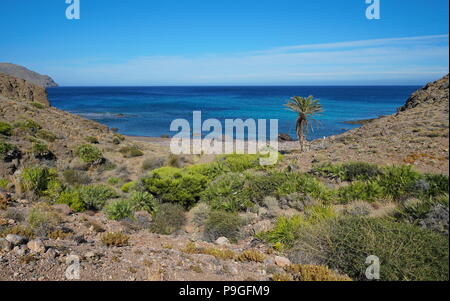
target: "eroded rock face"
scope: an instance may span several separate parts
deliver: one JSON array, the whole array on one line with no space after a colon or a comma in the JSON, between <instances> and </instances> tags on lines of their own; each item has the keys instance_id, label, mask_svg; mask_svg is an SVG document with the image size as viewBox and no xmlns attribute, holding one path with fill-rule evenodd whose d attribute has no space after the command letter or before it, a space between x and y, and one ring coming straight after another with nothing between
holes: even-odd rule
<instances>
[{"instance_id":1,"label":"eroded rock face","mask_svg":"<svg viewBox=\"0 0 450 301\"><path fill-rule=\"evenodd\" d=\"M412 94L410 98L407 100L405 105L399 108L399 111L405 111L409 109L414 108L424 103L434 103L449 102L449 75L447 75L439 80L428 84L423 88L419 90Z\"/></svg>"},{"instance_id":2,"label":"eroded rock face","mask_svg":"<svg viewBox=\"0 0 450 301\"><path fill-rule=\"evenodd\" d=\"M10 99L19 101L23 101L34 102L40 103L45 106L50 106L45 88L33 84L24 80L15 77L0 73L0 96Z\"/></svg>"},{"instance_id":3,"label":"eroded rock face","mask_svg":"<svg viewBox=\"0 0 450 301\"><path fill-rule=\"evenodd\" d=\"M46 75L42 75L36 72L30 70L22 66L14 64L8 63L0 63L0 73L6 74L11 76L25 80L36 85L41 86L45 88L50 87L54 87L58 86L52 78Z\"/></svg>"}]
</instances>

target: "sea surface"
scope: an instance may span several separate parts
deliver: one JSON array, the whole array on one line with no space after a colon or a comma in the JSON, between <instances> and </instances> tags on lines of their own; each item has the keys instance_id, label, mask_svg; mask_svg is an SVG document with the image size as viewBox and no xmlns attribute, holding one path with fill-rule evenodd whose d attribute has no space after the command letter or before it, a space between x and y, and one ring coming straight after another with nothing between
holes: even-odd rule
<instances>
[{"instance_id":1,"label":"sea surface","mask_svg":"<svg viewBox=\"0 0 450 301\"><path fill-rule=\"evenodd\" d=\"M193 111L202 111L202 120L213 118L220 120L224 126L224 119L279 119L279 133L287 133L294 137L296 114L287 110L283 105L290 97L314 95L322 104L324 111L317 119L314 131L310 131L308 135L310 139L314 139L338 134L358 126L344 122L372 118L395 113L397 108L404 104L409 95L420 87L416 86L276 86L257 87L60 87L48 89L50 102L55 107L99 122L113 128L118 128L120 133L127 135L157 137L164 135L172 136L178 132L170 132L170 125L173 120L183 118L192 122Z\"/></svg>"}]
</instances>

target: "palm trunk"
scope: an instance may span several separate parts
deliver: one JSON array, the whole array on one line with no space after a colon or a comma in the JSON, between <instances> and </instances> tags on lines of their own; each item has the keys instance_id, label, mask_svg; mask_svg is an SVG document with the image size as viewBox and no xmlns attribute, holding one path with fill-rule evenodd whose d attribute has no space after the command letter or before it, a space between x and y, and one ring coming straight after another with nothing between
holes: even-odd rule
<instances>
[{"instance_id":1,"label":"palm trunk","mask_svg":"<svg viewBox=\"0 0 450 301\"><path fill-rule=\"evenodd\" d=\"M296 131L297 136L299 140L300 147L300 151L303 152L305 148L305 143L304 128L307 122L306 117L304 114L299 114L299 116L297 120Z\"/></svg>"}]
</instances>

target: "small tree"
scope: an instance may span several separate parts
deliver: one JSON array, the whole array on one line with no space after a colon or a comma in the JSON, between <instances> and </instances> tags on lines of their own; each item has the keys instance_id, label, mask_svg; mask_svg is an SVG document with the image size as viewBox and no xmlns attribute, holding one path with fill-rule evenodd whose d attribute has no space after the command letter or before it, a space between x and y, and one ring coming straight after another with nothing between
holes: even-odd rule
<instances>
[{"instance_id":1,"label":"small tree","mask_svg":"<svg viewBox=\"0 0 450 301\"><path fill-rule=\"evenodd\" d=\"M299 114L296 123L296 134L300 144L301 151L305 151L305 144L306 140L305 136L310 128L312 128L310 121L314 121L313 116L324 111L318 99L316 99L312 96L305 98L297 96L293 96L288 102L285 106L290 110Z\"/></svg>"}]
</instances>

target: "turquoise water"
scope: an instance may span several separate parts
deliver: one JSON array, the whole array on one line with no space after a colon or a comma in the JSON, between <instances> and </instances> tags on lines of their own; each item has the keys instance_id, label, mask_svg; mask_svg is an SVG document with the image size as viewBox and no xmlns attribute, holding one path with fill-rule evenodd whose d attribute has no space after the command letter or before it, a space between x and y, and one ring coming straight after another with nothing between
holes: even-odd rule
<instances>
[{"instance_id":1,"label":"turquoise water","mask_svg":"<svg viewBox=\"0 0 450 301\"><path fill-rule=\"evenodd\" d=\"M325 111L317 118L319 122L314 131L309 133L309 138L312 139L339 134L357 126L343 123L347 121L365 119L395 113L397 108L405 103L410 94L419 88L418 86L395 86L345 87L305 86L291 87L60 87L48 89L50 102L57 108L95 120L112 128L118 128L120 133L129 135L159 137L163 135L173 136L176 132L170 132L170 122L181 117L192 121L192 111L202 111L202 119L217 118L224 124L224 119L279 119L279 132L295 136L295 126L296 114L285 109L283 105L292 96L304 96L313 95L321 101Z\"/></svg>"}]
</instances>

